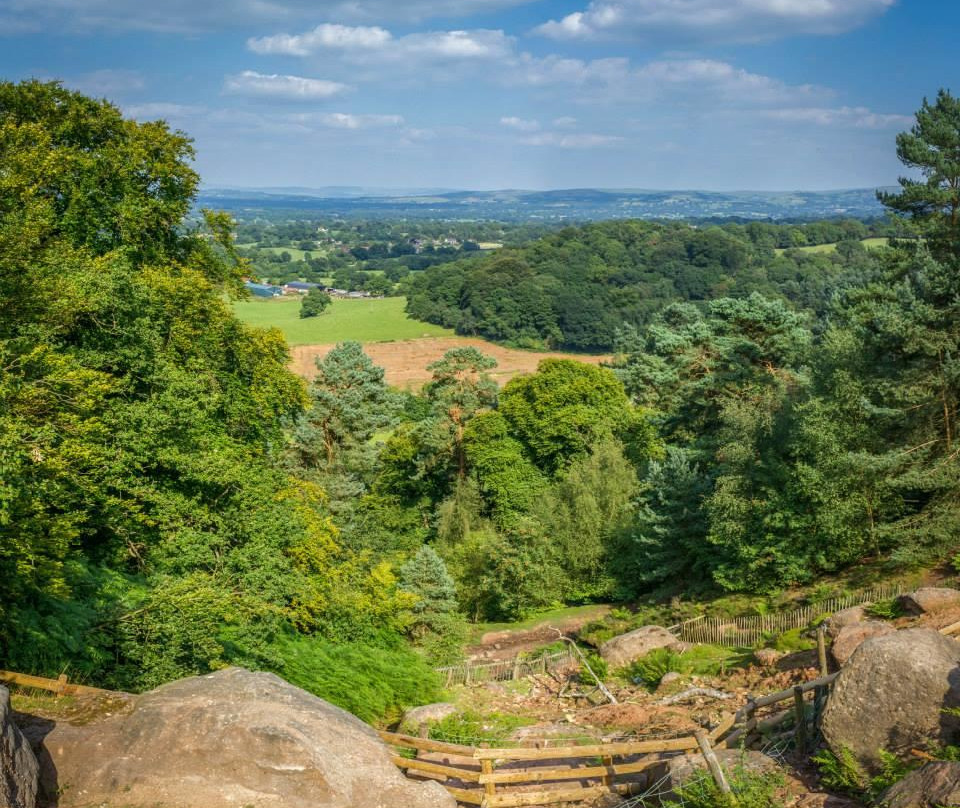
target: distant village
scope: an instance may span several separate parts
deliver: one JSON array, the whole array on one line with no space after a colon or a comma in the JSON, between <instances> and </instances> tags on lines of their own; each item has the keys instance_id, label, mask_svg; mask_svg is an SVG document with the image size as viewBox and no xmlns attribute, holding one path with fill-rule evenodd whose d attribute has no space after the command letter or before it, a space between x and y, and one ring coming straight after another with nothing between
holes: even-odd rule
<instances>
[{"instance_id":1,"label":"distant village","mask_svg":"<svg viewBox=\"0 0 960 808\"><path fill-rule=\"evenodd\" d=\"M383 295L375 295L367 291L350 291L336 288L317 283L298 281L293 281L286 283L281 286L261 283L246 279L243 284L253 296L265 298L273 298L297 295L305 295L312 289L319 289L336 298L347 298L351 299L364 298L376 298L383 297Z\"/></svg>"}]
</instances>

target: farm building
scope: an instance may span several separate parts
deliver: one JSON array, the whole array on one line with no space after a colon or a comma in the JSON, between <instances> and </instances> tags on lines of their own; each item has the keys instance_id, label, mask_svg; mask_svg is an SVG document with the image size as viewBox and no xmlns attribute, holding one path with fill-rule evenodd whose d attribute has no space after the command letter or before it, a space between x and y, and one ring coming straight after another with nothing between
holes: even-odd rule
<instances>
[{"instance_id":1,"label":"farm building","mask_svg":"<svg viewBox=\"0 0 960 808\"><path fill-rule=\"evenodd\" d=\"M283 293L282 287L265 284L257 283L251 281L245 281L244 285L249 290L252 295L259 297L280 297Z\"/></svg>"},{"instance_id":2,"label":"farm building","mask_svg":"<svg viewBox=\"0 0 960 808\"><path fill-rule=\"evenodd\" d=\"M297 281L292 281L284 284L283 289L284 293L289 294L306 294L310 289L317 288L323 288L321 284Z\"/></svg>"}]
</instances>

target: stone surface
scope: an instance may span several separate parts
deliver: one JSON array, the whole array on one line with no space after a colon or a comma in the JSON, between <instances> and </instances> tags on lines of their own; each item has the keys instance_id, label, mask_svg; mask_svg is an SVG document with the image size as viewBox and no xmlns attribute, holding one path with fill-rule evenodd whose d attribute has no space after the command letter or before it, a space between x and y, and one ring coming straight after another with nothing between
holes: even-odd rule
<instances>
[{"instance_id":1,"label":"stone surface","mask_svg":"<svg viewBox=\"0 0 960 808\"><path fill-rule=\"evenodd\" d=\"M960 737L960 719L945 713L944 708L960 707L960 644L930 629L910 629L867 640L856 651L839 673L823 716L822 729L826 741L835 752L845 745L868 770L875 773L880 765L879 750L883 749L906 758L912 749L926 747L931 743L955 743Z\"/></svg>"},{"instance_id":2,"label":"stone surface","mask_svg":"<svg viewBox=\"0 0 960 808\"><path fill-rule=\"evenodd\" d=\"M826 635L830 640L835 639L842 629L847 626L863 622L867 619L864 605L858 605L838 611L825 621L824 626Z\"/></svg>"},{"instance_id":3,"label":"stone surface","mask_svg":"<svg viewBox=\"0 0 960 808\"><path fill-rule=\"evenodd\" d=\"M862 643L869 639L894 633L896 630L889 624L879 621L868 620L847 625L842 628L834 639L830 650L834 659L839 666L845 665L853 653Z\"/></svg>"},{"instance_id":4,"label":"stone surface","mask_svg":"<svg viewBox=\"0 0 960 808\"><path fill-rule=\"evenodd\" d=\"M948 588L926 587L904 595L899 598L900 605L908 614L915 615L936 612L960 606L960 590Z\"/></svg>"},{"instance_id":5,"label":"stone surface","mask_svg":"<svg viewBox=\"0 0 960 808\"><path fill-rule=\"evenodd\" d=\"M679 642L677 638L663 627L650 625L610 639L600 647L599 652L610 668L614 669L623 667L644 656L653 650L663 647L675 648Z\"/></svg>"},{"instance_id":6,"label":"stone surface","mask_svg":"<svg viewBox=\"0 0 960 808\"><path fill-rule=\"evenodd\" d=\"M954 762L938 761L925 764L922 768L911 773L884 793L879 802L881 808L935 808L960 805L960 763Z\"/></svg>"},{"instance_id":7,"label":"stone surface","mask_svg":"<svg viewBox=\"0 0 960 808\"><path fill-rule=\"evenodd\" d=\"M416 732L420 726L437 722L458 712L458 708L454 704L441 702L413 708L405 712L401 724L401 731L411 731Z\"/></svg>"},{"instance_id":8,"label":"stone surface","mask_svg":"<svg viewBox=\"0 0 960 808\"><path fill-rule=\"evenodd\" d=\"M13 720L9 691L0 685L0 805L4 808L34 808L38 791L39 775L39 767L38 762L29 744Z\"/></svg>"},{"instance_id":9,"label":"stone surface","mask_svg":"<svg viewBox=\"0 0 960 808\"><path fill-rule=\"evenodd\" d=\"M354 716L274 676L233 668L205 676L184 679L135 698L129 712L84 726L58 724L42 739L43 783L46 795L60 795L54 804L62 808L113 806L128 808L362 808L455 808L455 800L437 783L408 781L391 762L389 752L373 730Z\"/></svg>"}]
</instances>

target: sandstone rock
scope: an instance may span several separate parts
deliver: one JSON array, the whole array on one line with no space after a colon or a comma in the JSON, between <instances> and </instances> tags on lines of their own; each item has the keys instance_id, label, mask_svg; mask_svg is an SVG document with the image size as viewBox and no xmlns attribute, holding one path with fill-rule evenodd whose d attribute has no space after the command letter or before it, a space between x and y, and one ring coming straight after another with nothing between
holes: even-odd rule
<instances>
[{"instance_id":1,"label":"sandstone rock","mask_svg":"<svg viewBox=\"0 0 960 808\"><path fill-rule=\"evenodd\" d=\"M13 721L9 692L5 687L0 686L0 806L7 808L34 808L38 791L39 775L39 764L29 744Z\"/></svg>"},{"instance_id":2,"label":"sandstone rock","mask_svg":"<svg viewBox=\"0 0 960 808\"><path fill-rule=\"evenodd\" d=\"M670 685L683 679L683 674L675 671L667 671L661 678L659 685L661 687L665 687Z\"/></svg>"},{"instance_id":3,"label":"sandstone rock","mask_svg":"<svg viewBox=\"0 0 960 808\"><path fill-rule=\"evenodd\" d=\"M420 726L438 722L451 715L455 714L459 709L451 703L435 703L414 708L405 711L401 725L401 730L416 732Z\"/></svg>"},{"instance_id":4,"label":"sandstone rock","mask_svg":"<svg viewBox=\"0 0 960 808\"><path fill-rule=\"evenodd\" d=\"M915 615L940 611L950 608L960 606L960 590L945 588L925 587L904 595L899 598L900 605L908 614Z\"/></svg>"},{"instance_id":5,"label":"sandstone rock","mask_svg":"<svg viewBox=\"0 0 960 808\"><path fill-rule=\"evenodd\" d=\"M841 670L823 715L822 730L826 741L835 752L845 745L871 773L879 769L879 750L883 749L906 757L912 748L924 748L932 742L953 743L960 737L960 720L945 713L943 709L960 706L960 644L930 629L909 629L870 639L860 646Z\"/></svg>"},{"instance_id":6,"label":"sandstone rock","mask_svg":"<svg viewBox=\"0 0 960 808\"><path fill-rule=\"evenodd\" d=\"M59 808L121 805L125 808L353 808L455 808L455 801L437 782L419 783L406 779L390 760L389 752L373 730L354 716L274 676L233 668L205 676L184 679L135 698L130 712L84 726L58 725L43 738L44 791L57 797Z\"/></svg>"},{"instance_id":7,"label":"sandstone rock","mask_svg":"<svg viewBox=\"0 0 960 808\"><path fill-rule=\"evenodd\" d=\"M753 655L757 662L764 667L771 668L775 666L778 660L782 658L783 654L774 649L766 648L755 650Z\"/></svg>"},{"instance_id":8,"label":"sandstone rock","mask_svg":"<svg viewBox=\"0 0 960 808\"><path fill-rule=\"evenodd\" d=\"M842 629L847 626L863 622L866 618L865 605L858 605L838 611L825 621L824 626L827 637L831 639L835 639Z\"/></svg>"},{"instance_id":9,"label":"sandstone rock","mask_svg":"<svg viewBox=\"0 0 960 808\"><path fill-rule=\"evenodd\" d=\"M678 639L664 628L652 625L643 627L611 639L604 643L599 650L600 654L611 668L621 668L644 656L653 650L663 647L673 648L677 645Z\"/></svg>"},{"instance_id":10,"label":"sandstone rock","mask_svg":"<svg viewBox=\"0 0 960 808\"><path fill-rule=\"evenodd\" d=\"M846 625L838 633L831 646L831 652L836 663L841 666L845 664L856 649L865 641L872 638L890 634L896 631L891 625L880 621L867 620L863 622Z\"/></svg>"},{"instance_id":11,"label":"sandstone rock","mask_svg":"<svg viewBox=\"0 0 960 808\"><path fill-rule=\"evenodd\" d=\"M715 753L722 768L729 778L739 770L759 774L769 774L781 771L777 763L771 758L757 751L733 749L715 749ZM671 792L675 795L677 788L699 776L710 777L707 765L701 753L674 757L668 761L667 768ZM675 796L667 796L664 800L675 799Z\"/></svg>"},{"instance_id":12,"label":"sandstone rock","mask_svg":"<svg viewBox=\"0 0 960 808\"><path fill-rule=\"evenodd\" d=\"M954 762L938 761L928 763L920 769L913 772L885 792L880 799L880 805L884 808L938 808L942 806L960 806L960 763Z\"/></svg>"}]
</instances>

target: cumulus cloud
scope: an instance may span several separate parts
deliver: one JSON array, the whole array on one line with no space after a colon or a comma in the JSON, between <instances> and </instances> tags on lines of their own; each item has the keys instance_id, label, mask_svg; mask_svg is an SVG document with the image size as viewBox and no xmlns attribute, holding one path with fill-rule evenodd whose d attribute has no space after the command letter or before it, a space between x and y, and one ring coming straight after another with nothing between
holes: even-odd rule
<instances>
[{"instance_id":1,"label":"cumulus cloud","mask_svg":"<svg viewBox=\"0 0 960 808\"><path fill-rule=\"evenodd\" d=\"M501 125L522 132L533 132L540 129L540 123L536 120L529 120L511 116L509 117L502 117L500 120Z\"/></svg>"},{"instance_id":2,"label":"cumulus cloud","mask_svg":"<svg viewBox=\"0 0 960 808\"><path fill-rule=\"evenodd\" d=\"M302 57L336 54L348 61L356 63L401 62L411 65L435 61L477 61L509 58L515 49L514 41L501 30L478 29L425 32L396 37L389 31L379 27L323 24L301 34L281 34L249 39L247 45L250 50L260 55L284 55Z\"/></svg>"},{"instance_id":3,"label":"cumulus cloud","mask_svg":"<svg viewBox=\"0 0 960 808\"><path fill-rule=\"evenodd\" d=\"M534 0L405 0L401 3L391 0L334 0L320 4L313 0L208 0L201 4L186 0L166 0L162 3L151 3L140 0L0 0L0 37L34 31L120 31L139 30L166 33L189 33L262 24L303 24L316 20L321 5L323 18L331 22L350 23L366 23L399 20L407 24L433 18L447 18L486 13L528 3Z\"/></svg>"},{"instance_id":4,"label":"cumulus cloud","mask_svg":"<svg viewBox=\"0 0 960 808\"><path fill-rule=\"evenodd\" d=\"M299 120L305 123L331 128L356 130L361 129L401 127L404 123L404 118L399 115L367 114L332 113L307 116L298 116L293 120Z\"/></svg>"},{"instance_id":5,"label":"cumulus cloud","mask_svg":"<svg viewBox=\"0 0 960 808\"><path fill-rule=\"evenodd\" d=\"M341 94L350 89L348 85L333 81L303 77L292 75L264 74L249 70L241 73L227 76L224 83L224 93L269 99L313 101L327 99Z\"/></svg>"},{"instance_id":6,"label":"cumulus cloud","mask_svg":"<svg viewBox=\"0 0 960 808\"><path fill-rule=\"evenodd\" d=\"M859 26L893 6L896 0L592 0L584 10L571 13L558 20L550 20L535 29L537 33L559 40L635 39L658 42L721 41L738 42L761 41L802 34L833 35Z\"/></svg>"},{"instance_id":7,"label":"cumulus cloud","mask_svg":"<svg viewBox=\"0 0 960 808\"><path fill-rule=\"evenodd\" d=\"M765 111L766 117L785 122L814 124L820 126L834 126L870 129L881 129L911 126L915 120L907 115L877 113L865 107L852 107L844 106L836 108L812 107L776 109Z\"/></svg>"}]
</instances>

